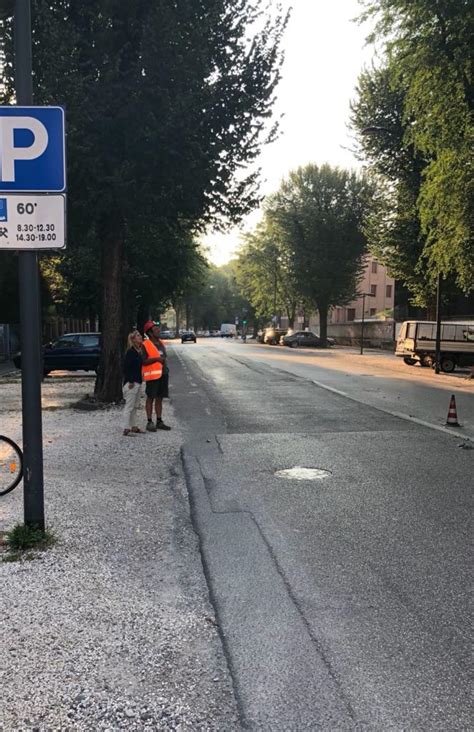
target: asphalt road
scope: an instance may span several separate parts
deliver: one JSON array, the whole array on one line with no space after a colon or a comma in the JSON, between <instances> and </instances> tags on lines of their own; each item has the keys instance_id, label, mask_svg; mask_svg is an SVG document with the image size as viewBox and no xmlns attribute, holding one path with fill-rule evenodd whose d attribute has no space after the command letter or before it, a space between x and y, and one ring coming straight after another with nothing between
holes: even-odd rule
<instances>
[{"instance_id":1,"label":"asphalt road","mask_svg":"<svg viewBox=\"0 0 474 732\"><path fill-rule=\"evenodd\" d=\"M264 362L266 350L253 345L208 342L172 346L170 359L173 405L187 427L183 458L207 578L244 723L251 729L282 730L465 730L473 727L469 680L470 492L472 485L474 450L458 438L392 415L364 402L363 392L348 397L314 384L334 377L333 372L314 366L307 375L299 353L280 356L296 360L276 363L277 352L268 353L273 365ZM315 480L294 480L276 476L275 472L297 466L320 469L325 477Z\"/></svg>"},{"instance_id":2,"label":"asphalt road","mask_svg":"<svg viewBox=\"0 0 474 732\"><path fill-rule=\"evenodd\" d=\"M241 354L252 359L309 379L364 403L392 413L403 415L407 419L417 419L437 427L445 426L451 394L456 396L458 418L461 428L458 432L474 440L474 380L467 380L468 371L456 371L452 374L435 374L433 369L409 366L389 352L368 350L361 356L358 349L334 348L325 350L303 348L295 350L282 347L263 346L251 341L244 345L239 342L201 341L207 345L238 348Z\"/></svg>"}]
</instances>

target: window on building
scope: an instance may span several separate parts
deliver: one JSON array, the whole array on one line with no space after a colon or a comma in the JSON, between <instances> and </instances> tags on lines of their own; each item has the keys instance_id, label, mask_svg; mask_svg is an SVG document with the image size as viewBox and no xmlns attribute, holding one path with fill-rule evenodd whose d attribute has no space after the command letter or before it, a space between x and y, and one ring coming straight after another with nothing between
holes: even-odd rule
<instances>
[{"instance_id":1,"label":"window on building","mask_svg":"<svg viewBox=\"0 0 474 732\"><path fill-rule=\"evenodd\" d=\"M370 317L371 317L375 316L376 312L376 308L370 308Z\"/></svg>"},{"instance_id":2,"label":"window on building","mask_svg":"<svg viewBox=\"0 0 474 732\"><path fill-rule=\"evenodd\" d=\"M370 287L372 297L373 296L375 296L377 291L377 286L374 284L373 283Z\"/></svg>"},{"instance_id":3,"label":"window on building","mask_svg":"<svg viewBox=\"0 0 474 732\"><path fill-rule=\"evenodd\" d=\"M355 319L355 308L348 308L347 311L347 321L354 321Z\"/></svg>"},{"instance_id":4,"label":"window on building","mask_svg":"<svg viewBox=\"0 0 474 732\"><path fill-rule=\"evenodd\" d=\"M371 268L372 273L377 273L378 265L379 264L375 261L372 261Z\"/></svg>"},{"instance_id":5,"label":"window on building","mask_svg":"<svg viewBox=\"0 0 474 732\"><path fill-rule=\"evenodd\" d=\"M392 296L392 285L387 285L386 288L386 298L391 298Z\"/></svg>"}]
</instances>

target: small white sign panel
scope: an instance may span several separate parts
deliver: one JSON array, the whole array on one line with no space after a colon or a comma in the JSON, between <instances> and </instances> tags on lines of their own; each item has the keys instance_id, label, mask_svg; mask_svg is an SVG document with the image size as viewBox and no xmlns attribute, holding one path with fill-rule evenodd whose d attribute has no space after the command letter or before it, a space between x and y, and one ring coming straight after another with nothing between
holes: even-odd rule
<instances>
[{"instance_id":1,"label":"small white sign panel","mask_svg":"<svg viewBox=\"0 0 474 732\"><path fill-rule=\"evenodd\" d=\"M65 229L65 195L4 195L0 194L0 250L26 250L59 249L64 248L66 244Z\"/></svg>"}]
</instances>

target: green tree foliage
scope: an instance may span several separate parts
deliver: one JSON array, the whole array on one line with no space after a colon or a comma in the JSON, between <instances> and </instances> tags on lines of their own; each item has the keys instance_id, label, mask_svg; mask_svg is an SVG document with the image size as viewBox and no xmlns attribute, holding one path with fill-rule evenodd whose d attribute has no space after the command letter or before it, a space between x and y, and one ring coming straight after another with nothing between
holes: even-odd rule
<instances>
[{"instance_id":1,"label":"green tree foliage","mask_svg":"<svg viewBox=\"0 0 474 732\"><path fill-rule=\"evenodd\" d=\"M234 323L235 318L244 319L253 319L254 315L253 309L247 299L241 295L236 276L236 262L233 260L220 268L209 264L205 277L194 292L184 300L188 308L188 326L192 325L195 329L210 330L219 329L222 323Z\"/></svg>"},{"instance_id":2,"label":"green tree foliage","mask_svg":"<svg viewBox=\"0 0 474 732\"><path fill-rule=\"evenodd\" d=\"M356 295L358 283L363 271L363 262L366 251L366 240L362 230L363 218L370 189L368 182L354 173L325 165L319 166L311 164L293 171L283 182L278 192L267 199L265 203L266 216L279 233L279 238L287 249L301 297L319 311L321 340L326 341L328 309L332 306L343 305L351 301Z\"/></svg>"},{"instance_id":3,"label":"green tree foliage","mask_svg":"<svg viewBox=\"0 0 474 732\"><path fill-rule=\"evenodd\" d=\"M474 287L474 247L472 235L474 182L472 169L473 111L472 56L473 20L472 3L466 0L365 0L362 20L372 16L376 21L372 40L382 41L392 76L392 87L402 92L402 120L404 128L403 145L410 146L424 161L421 183L416 204L423 241L423 254L431 272L455 276L459 286L467 292Z\"/></svg>"},{"instance_id":4,"label":"green tree foliage","mask_svg":"<svg viewBox=\"0 0 474 732\"><path fill-rule=\"evenodd\" d=\"M291 251L286 245L277 227L273 226L269 220L265 219L254 232L246 235L244 244L240 251L237 266L237 280L240 288L254 307L256 315L264 321L268 321L279 312L284 312L288 319L290 327L293 327L298 304L302 301L294 272Z\"/></svg>"},{"instance_id":5,"label":"green tree foliage","mask_svg":"<svg viewBox=\"0 0 474 732\"><path fill-rule=\"evenodd\" d=\"M427 260L424 254L426 238L421 230L418 202L423 172L426 162L421 154L415 150L414 145L406 142L403 109L405 91L389 66L363 72L359 78L356 101L352 105L351 127L359 134L360 158L369 161L374 193L367 211L365 227L369 248L379 261L386 265L392 275L408 287L415 302L422 306L427 304L435 288L436 275L430 274ZM373 129L371 133L363 133L369 126Z\"/></svg>"},{"instance_id":6,"label":"green tree foliage","mask_svg":"<svg viewBox=\"0 0 474 732\"><path fill-rule=\"evenodd\" d=\"M170 273L150 271L155 248L172 244L189 252L189 238L208 222L238 221L257 201L257 173L242 175L242 167L255 159L263 143L275 134L268 124L281 62L279 47L286 20L279 14L264 17L256 0L184 0L180 2L137 0L86 0L82 2L33 0L33 27L34 91L36 103L64 104L67 110L70 246L79 246L91 232L96 241L95 258L100 261L101 315L103 338L97 393L105 402L117 399L121 393L120 357L123 316L122 304L130 299L133 283L122 292L128 276L156 279L149 289L155 294ZM5 59L4 100L12 100L13 64L10 23L6 21L1 29ZM166 289L177 290L184 270L174 267L179 279ZM141 242L135 233L142 231Z\"/></svg>"}]
</instances>

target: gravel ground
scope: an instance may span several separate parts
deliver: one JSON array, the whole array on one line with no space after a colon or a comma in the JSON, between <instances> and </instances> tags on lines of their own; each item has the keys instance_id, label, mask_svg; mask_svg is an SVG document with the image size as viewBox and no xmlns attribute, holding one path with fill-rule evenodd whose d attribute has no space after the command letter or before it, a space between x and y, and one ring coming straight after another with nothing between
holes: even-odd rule
<instances>
[{"instance_id":1,"label":"gravel ground","mask_svg":"<svg viewBox=\"0 0 474 732\"><path fill-rule=\"evenodd\" d=\"M203 574L197 541L190 522L188 501L179 454L182 436L168 401L163 414L174 430L123 438L119 424L120 409L86 412L71 410L69 404L92 388L92 379L80 376L48 379L43 386L46 521L59 537L57 545L28 561L6 562L0 555L0 645L3 650L0 677L0 730L133 730L150 729L237 730L239 725L232 688ZM14 376L0 379L0 431L19 440L21 423L19 380ZM21 488L0 499L0 530L22 518Z\"/></svg>"}]
</instances>

